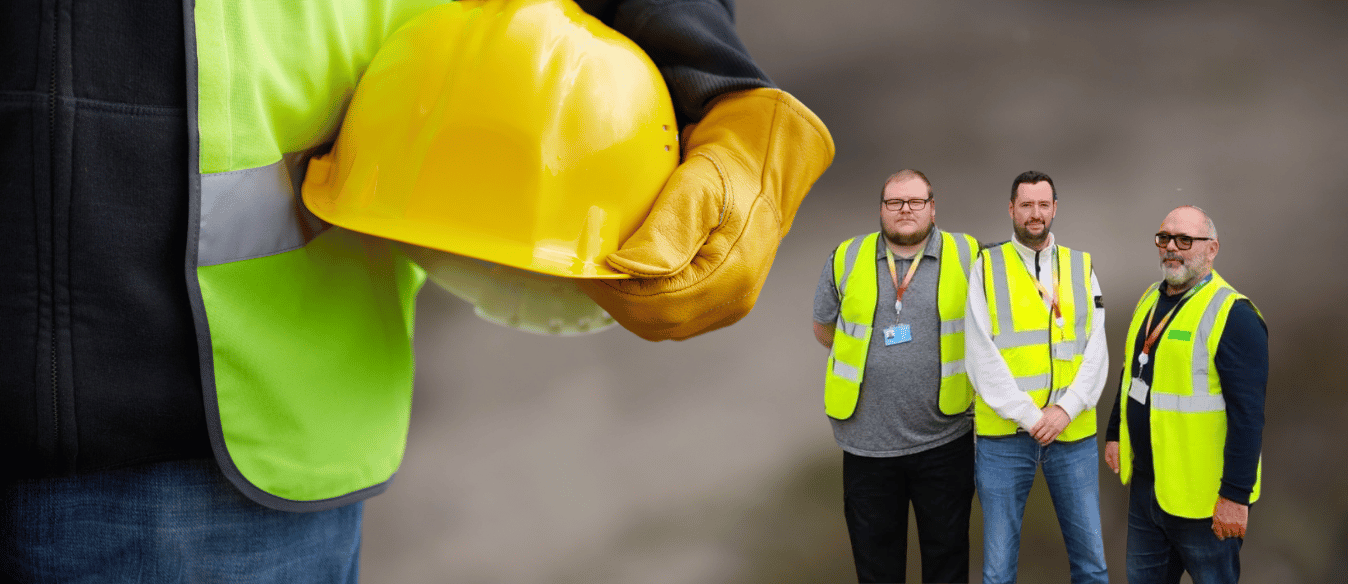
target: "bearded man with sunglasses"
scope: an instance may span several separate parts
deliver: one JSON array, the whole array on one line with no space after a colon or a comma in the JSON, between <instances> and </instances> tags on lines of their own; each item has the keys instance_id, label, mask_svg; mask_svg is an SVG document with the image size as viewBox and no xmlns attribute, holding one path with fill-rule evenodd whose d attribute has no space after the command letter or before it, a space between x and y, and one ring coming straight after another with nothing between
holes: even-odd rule
<instances>
[{"instance_id":1,"label":"bearded man with sunglasses","mask_svg":"<svg viewBox=\"0 0 1348 584\"><path fill-rule=\"evenodd\" d=\"M1239 581L1239 553L1248 523L1248 508L1260 495L1261 449L1268 366L1267 328L1258 309L1211 268L1220 246L1215 225L1205 212L1194 206L1182 206L1169 213L1155 237L1163 280L1149 287L1135 310L1128 330L1129 352L1106 434L1105 462L1130 488L1127 569L1129 583L1177 583L1186 570L1196 584L1231 583Z\"/></svg>"},{"instance_id":2,"label":"bearded man with sunglasses","mask_svg":"<svg viewBox=\"0 0 1348 584\"><path fill-rule=\"evenodd\" d=\"M913 169L892 174L882 186L881 231L849 239L836 248L822 272L814 301L814 334L819 343L831 349L826 368L825 405L838 444L843 450L844 509L859 582L904 582L909 502L913 505L920 543L922 582L968 582L969 530L973 485L974 444L968 411L973 394L963 367L963 315L970 265L979 244L969 235L942 231L935 226L935 195L925 175Z\"/></svg>"}]
</instances>

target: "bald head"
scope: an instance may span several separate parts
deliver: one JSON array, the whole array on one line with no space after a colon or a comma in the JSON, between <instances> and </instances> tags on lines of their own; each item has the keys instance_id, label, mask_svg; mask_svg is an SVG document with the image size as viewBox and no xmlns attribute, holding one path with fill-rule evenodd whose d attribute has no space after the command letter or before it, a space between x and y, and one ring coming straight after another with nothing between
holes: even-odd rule
<instances>
[{"instance_id":1,"label":"bald head","mask_svg":"<svg viewBox=\"0 0 1348 584\"><path fill-rule=\"evenodd\" d=\"M1196 206L1186 205L1172 210L1163 221L1157 234L1171 236L1164 246L1158 248L1161 261L1161 272L1172 294L1191 288L1209 274L1220 246L1215 225L1206 212ZM1190 249L1180 249L1180 239L1190 243Z\"/></svg>"},{"instance_id":2,"label":"bald head","mask_svg":"<svg viewBox=\"0 0 1348 584\"><path fill-rule=\"evenodd\" d=\"M1167 225L1189 227L1196 230L1178 232L1170 231L1170 233L1180 234L1181 233L1196 236L1207 237L1217 240L1217 231L1214 223L1205 211L1194 205L1183 205L1171 211L1166 217L1161 226L1164 232Z\"/></svg>"}]
</instances>

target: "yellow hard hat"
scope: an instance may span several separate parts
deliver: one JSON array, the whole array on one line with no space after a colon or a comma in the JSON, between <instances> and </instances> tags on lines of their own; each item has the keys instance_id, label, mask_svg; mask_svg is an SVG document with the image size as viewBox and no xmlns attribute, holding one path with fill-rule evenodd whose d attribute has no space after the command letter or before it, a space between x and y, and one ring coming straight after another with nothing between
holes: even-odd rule
<instances>
[{"instance_id":1,"label":"yellow hard hat","mask_svg":"<svg viewBox=\"0 0 1348 584\"><path fill-rule=\"evenodd\" d=\"M408 22L385 41L359 83L332 151L310 161L302 192L306 207L323 220L352 230L544 274L573 278L626 278L603 261L639 227L678 161L678 132L670 96L655 65L633 42L584 12L570 0L525 0L521 1L455 2L436 7Z\"/></svg>"}]
</instances>

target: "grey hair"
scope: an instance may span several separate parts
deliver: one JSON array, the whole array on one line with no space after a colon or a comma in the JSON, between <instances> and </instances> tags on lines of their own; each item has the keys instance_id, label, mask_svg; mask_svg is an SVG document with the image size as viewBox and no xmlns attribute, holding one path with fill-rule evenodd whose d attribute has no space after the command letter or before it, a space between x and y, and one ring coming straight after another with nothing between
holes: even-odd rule
<instances>
[{"instance_id":1,"label":"grey hair","mask_svg":"<svg viewBox=\"0 0 1348 584\"><path fill-rule=\"evenodd\" d=\"M1208 232L1208 236L1214 240L1218 240L1218 233L1215 224L1208 213L1201 208L1195 205L1184 205L1181 207L1187 207L1195 210L1201 213L1205 221Z\"/></svg>"}]
</instances>

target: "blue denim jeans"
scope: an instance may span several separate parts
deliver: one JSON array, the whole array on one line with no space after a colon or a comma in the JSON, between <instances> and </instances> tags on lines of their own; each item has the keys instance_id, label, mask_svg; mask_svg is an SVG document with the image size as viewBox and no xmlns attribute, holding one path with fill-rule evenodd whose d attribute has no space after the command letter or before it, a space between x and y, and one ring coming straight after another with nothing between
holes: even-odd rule
<instances>
[{"instance_id":1,"label":"blue denim jeans","mask_svg":"<svg viewBox=\"0 0 1348 584\"><path fill-rule=\"evenodd\" d=\"M57 479L23 481L0 486L0 579L23 582L126 583L226 582L231 583L313 583L356 582L363 503L315 513L288 513L265 508L243 497L219 471L214 460L166 462Z\"/></svg>"},{"instance_id":2,"label":"blue denim jeans","mask_svg":"<svg viewBox=\"0 0 1348 584\"><path fill-rule=\"evenodd\" d=\"M1021 528L1027 499L1038 467L1042 467L1065 543L1070 565L1071 581L1075 584L1108 582L1101 527L1098 484L1098 448L1094 438L1068 443L1055 442L1043 447L1026 432L1004 437L979 436L976 443L976 484L984 518L984 557L983 580L985 584L1012 583L1016 581Z\"/></svg>"},{"instance_id":3,"label":"blue denim jeans","mask_svg":"<svg viewBox=\"0 0 1348 584\"><path fill-rule=\"evenodd\" d=\"M1243 538L1229 538L1219 541L1213 532L1211 518L1199 519L1183 518L1168 514L1160 508L1155 498L1154 479L1150 476L1140 476L1135 474L1130 489L1127 549L1127 575L1130 584L1147 584L1154 583L1177 584L1186 570L1195 584L1235 584L1240 574L1239 553L1243 543Z\"/></svg>"}]
</instances>

